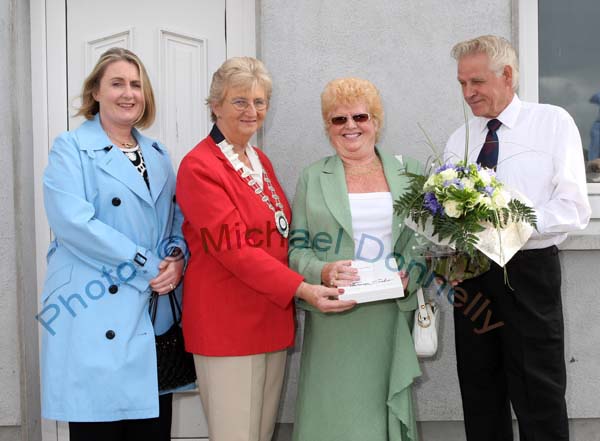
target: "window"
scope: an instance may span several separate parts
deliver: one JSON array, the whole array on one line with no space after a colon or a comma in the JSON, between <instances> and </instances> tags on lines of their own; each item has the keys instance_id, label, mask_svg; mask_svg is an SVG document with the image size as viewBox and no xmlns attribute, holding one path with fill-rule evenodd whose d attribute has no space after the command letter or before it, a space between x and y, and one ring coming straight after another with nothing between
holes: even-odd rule
<instances>
[{"instance_id":1,"label":"window","mask_svg":"<svg viewBox=\"0 0 600 441\"><path fill-rule=\"evenodd\" d=\"M555 104L565 108L574 118L581 135L586 163L586 173L588 182L600 182L600 41L598 29L598 21L600 17L600 0L545 0L537 2L538 38L539 102Z\"/></svg>"}]
</instances>

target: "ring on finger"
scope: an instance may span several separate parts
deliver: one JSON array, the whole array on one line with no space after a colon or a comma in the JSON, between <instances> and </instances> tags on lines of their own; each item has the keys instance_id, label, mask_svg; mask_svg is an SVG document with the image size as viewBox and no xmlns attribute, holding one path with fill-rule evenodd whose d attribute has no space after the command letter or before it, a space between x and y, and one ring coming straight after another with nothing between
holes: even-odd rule
<instances>
[{"instance_id":1,"label":"ring on finger","mask_svg":"<svg viewBox=\"0 0 600 441\"><path fill-rule=\"evenodd\" d=\"M338 272L336 271L333 276L331 280L331 283L330 283L332 287L335 286L335 281L337 280L338 276Z\"/></svg>"},{"instance_id":2,"label":"ring on finger","mask_svg":"<svg viewBox=\"0 0 600 441\"><path fill-rule=\"evenodd\" d=\"M171 291L174 290L175 287L172 282L171 284L170 282L169 286Z\"/></svg>"}]
</instances>

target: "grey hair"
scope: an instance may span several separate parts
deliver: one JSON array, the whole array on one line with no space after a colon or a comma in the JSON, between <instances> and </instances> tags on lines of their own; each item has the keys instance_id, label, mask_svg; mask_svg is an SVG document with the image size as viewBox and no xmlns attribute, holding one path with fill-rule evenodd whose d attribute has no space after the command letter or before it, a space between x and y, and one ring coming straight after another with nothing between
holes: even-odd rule
<instances>
[{"instance_id":1,"label":"grey hair","mask_svg":"<svg viewBox=\"0 0 600 441\"><path fill-rule=\"evenodd\" d=\"M206 99L206 103L210 106L221 104L225 97L229 88L234 87L240 87L250 89L254 86L258 85L263 87L266 95L267 101L270 101L272 90L272 81L270 75L265 66L260 60L250 57L234 57L225 61L213 75L209 95ZM211 120L216 123L217 119L211 107Z\"/></svg>"},{"instance_id":2,"label":"grey hair","mask_svg":"<svg viewBox=\"0 0 600 441\"><path fill-rule=\"evenodd\" d=\"M456 44L452 49L451 53L452 57L458 61L465 56L480 53L486 54L490 61L490 68L498 77L502 75L505 66L510 66L512 69L512 88L514 92L518 88L519 82L518 58L515 50L509 42L505 38L492 35L483 35L470 40L463 41Z\"/></svg>"}]
</instances>

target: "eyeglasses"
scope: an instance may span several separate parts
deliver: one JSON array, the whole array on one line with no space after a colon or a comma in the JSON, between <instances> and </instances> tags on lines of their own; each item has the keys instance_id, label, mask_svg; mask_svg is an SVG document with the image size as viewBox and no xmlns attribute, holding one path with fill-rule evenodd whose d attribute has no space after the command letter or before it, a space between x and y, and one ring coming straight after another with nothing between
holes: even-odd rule
<instances>
[{"instance_id":1,"label":"eyeglasses","mask_svg":"<svg viewBox=\"0 0 600 441\"><path fill-rule=\"evenodd\" d=\"M230 102L236 110L240 111L244 111L250 106L250 102L244 99L235 99ZM261 99L256 99L253 101L253 105L256 110L259 111L265 110L268 104L267 100Z\"/></svg>"},{"instance_id":2,"label":"eyeglasses","mask_svg":"<svg viewBox=\"0 0 600 441\"><path fill-rule=\"evenodd\" d=\"M359 123L363 123L369 121L371 117L369 113L361 113L359 114L355 114L350 116L354 122ZM342 125L346 124L348 120L348 116L333 116L330 121L334 125Z\"/></svg>"}]
</instances>

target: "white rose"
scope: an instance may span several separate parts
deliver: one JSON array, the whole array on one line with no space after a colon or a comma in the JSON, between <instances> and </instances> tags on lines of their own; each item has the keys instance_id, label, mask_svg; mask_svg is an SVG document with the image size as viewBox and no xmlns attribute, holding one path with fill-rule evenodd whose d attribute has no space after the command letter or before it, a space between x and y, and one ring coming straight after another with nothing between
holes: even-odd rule
<instances>
[{"instance_id":1,"label":"white rose","mask_svg":"<svg viewBox=\"0 0 600 441\"><path fill-rule=\"evenodd\" d=\"M443 205L445 212L449 217L458 218L462 213L463 212L459 209L459 205L457 202L453 201L445 201Z\"/></svg>"},{"instance_id":2,"label":"white rose","mask_svg":"<svg viewBox=\"0 0 600 441\"><path fill-rule=\"evenodd\" d=\"M510 200L510 195L507 191L503 190L496 190L493 195L492 198L494 205L500 208L507 208Z\"/></svg>"},{"instance_id":3,"label":"white rose","mask_svg":"<svg viewBox=\"0 0 600 441\"><path fill-rule=\"evenodd\" d=\"M478 173L479 177L484 185L488 186L491 182L491 177L489 173L486 169L481 169Z\"/></svg>"},{"instance_id":4,"label":"white rose","mask_svg":"<svg viewBox=\"0 0 600 441\"><path fill-rule=\"evenodd\" d=\"M439 175L444 181L448 181L456 179L458 176L457 172L453 169L446 169L439 173Z\"/></svg>"},{"instance_id":5,"label":"white rose","mask_svg":"<svg viewBox=\"0 0 600 441\"><path fill-rule=\"evenodd\" d=\"M474 187L474 183L469 178L463 177L460 181L465 189L473 189Z\"/></svg>"},{"instance_id":6,"label":"white rose","mask_svg":"<svg viewBox=\"0 0 600 441\"><path fill-rule=\"evenodd\" d=\"M480 193L476 202L477 204L481 204L487 207L491 207L492 203L492 202L491 198L487 195L481 194Z\"/></svg>"}]
</instances>

